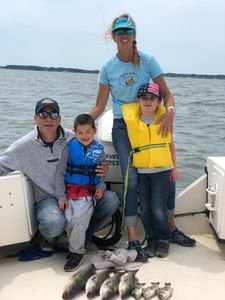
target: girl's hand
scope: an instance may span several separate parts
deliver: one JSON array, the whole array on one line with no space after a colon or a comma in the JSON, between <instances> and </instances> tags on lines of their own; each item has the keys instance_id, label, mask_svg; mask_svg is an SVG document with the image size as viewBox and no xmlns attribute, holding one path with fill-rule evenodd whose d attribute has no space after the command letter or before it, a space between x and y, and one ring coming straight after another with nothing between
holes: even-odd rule
<instances>
[{"instance_id":1,"label":"girl's hand","mask_svg":"<svg viewBox=\"0 0 225 300\"><path fill-rule=\"evenodd\" d=\"M176 167L174 167L171 172L171 178L170 176L171 181L176 181L178 177L178 171Z\"/></svg>"}]
</instances>

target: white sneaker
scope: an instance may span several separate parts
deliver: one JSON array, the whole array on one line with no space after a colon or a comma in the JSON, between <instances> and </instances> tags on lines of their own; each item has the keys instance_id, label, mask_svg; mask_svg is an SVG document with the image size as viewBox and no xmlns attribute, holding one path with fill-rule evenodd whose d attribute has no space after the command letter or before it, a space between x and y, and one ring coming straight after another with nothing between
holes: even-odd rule
<instances>
[{"instance_id":1,"label":"white sneaker","mask_svg":"<svg viewBox=\"0 0 225 300\"><path fill-rule=\"evenodd\" d=\"M43 238L40 244L40 248L44 251L54 252L52 251L54 251L55 243L53 243L51 244L44 239Z\"/></svg>"}]
</instances>

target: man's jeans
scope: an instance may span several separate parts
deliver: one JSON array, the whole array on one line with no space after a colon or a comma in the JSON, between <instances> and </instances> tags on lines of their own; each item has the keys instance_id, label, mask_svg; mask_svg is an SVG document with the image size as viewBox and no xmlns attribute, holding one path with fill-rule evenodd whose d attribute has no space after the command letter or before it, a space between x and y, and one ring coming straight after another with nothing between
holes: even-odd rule
<instances>
[{"instance_id":1,"label":"man's jeans","mask_svg":"<svg viewBox=\"0 0 225 300\"><path fill-rule=\"evenodd\" d=\"M144 174L138 173L139 186L139 192L141 207L141 217L144 227L149 239L159 239L168 240L170 236L170 232L168 224L167 205L168 194L169 190L170 180L171 171L166 171L162 172Z\"/></svg>"},{"instance_id":2,"label":"man's jeans","mask_svg":"<svg viewBox=\"0 0 225 300\"><path fill-rule=\"evenodd\" d=\"M131 149L131 147L127 132L126 125L123 119L114 119L113 124L112 135L113 145L118 156L119 161L121 170L122 178L123 183L125 182L126 171L128 163L128 159ZM132 160L131 158L129 169L129 173L127 193L126 197L125 220L126 226L135 225L137 218L137 207L138 203L137 188L138 179L137 174L137 170L132 165ZM124 184L123 184L121 194L122 205L124 200L123 198L124 192Z\"/></svg>"},{"instance_id":3,"label":"man's jeans","mask_svg":"<svg viewBox=\"0 0 225 300\"><path fill-rule=\"evenodd\" d=\"M55 242L57 236L58 236L65 230L66 226L66 219L63 211L59 209L57 200L53 198L50 198L39 201L36 205L36 209L37 219L39 223L39 230L42 236L50 243ZM114 214L114 213L118 207L119 202L118 198L114 192L106 191L103 196L101 200L98 200L86 234L86 239L90 240L95 231L103 226L109 217Z\"/></svg>"},{"instance_id":4,"label":"man's jeans","mask_svg":"<svg viewBox=\"0 0 225 300\"><path fill-rule=\"evenodd\" d=\"M36 209L37 219L39 223L39 230L42 236L50 243L56 242L55 238L61 234L65 229L66 225L66 219L64 214L62 210L59 209L58 205L58 201L54 198L49 198L39 201L36 205Z\"/></svg>"}]
</instances>

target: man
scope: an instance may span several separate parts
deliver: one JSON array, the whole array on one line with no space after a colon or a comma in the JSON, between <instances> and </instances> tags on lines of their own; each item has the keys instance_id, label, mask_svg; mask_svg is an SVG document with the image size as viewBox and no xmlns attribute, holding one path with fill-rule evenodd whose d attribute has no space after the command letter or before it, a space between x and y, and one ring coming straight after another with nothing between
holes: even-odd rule
<instances>
[{"instance_id":1,"label":"man","mask_svg":"<svg viewBox=\"0 0 225 300\"><path fill-rule=\"evenodd\" d=\"M69 139L73 138L73 133L62 128L60 124L61 120L59 105L55 100L49 98L45 98L40 100L36 103L34 119L36 126L34 130L16 141L0 155L0 176L16 170L23 173L31 179L33 187L36 206L36 214L39 226L39 231L44 238L41 244L43 250L52 250L57 241L57 237L65 230L66 224L66 220L63 212L59 209L55 189L55 180L58 164L63 150L66 146ZM86 242L86 246L89 250L96 251L90 241L94 232L102 226L109 216L113 215L118 206L118 199L114 193L107 191L101 201L98 201L87 232ZM98 166L96 173L100 176L105 176L107 166Z\"/></svg>"}]
</instances>

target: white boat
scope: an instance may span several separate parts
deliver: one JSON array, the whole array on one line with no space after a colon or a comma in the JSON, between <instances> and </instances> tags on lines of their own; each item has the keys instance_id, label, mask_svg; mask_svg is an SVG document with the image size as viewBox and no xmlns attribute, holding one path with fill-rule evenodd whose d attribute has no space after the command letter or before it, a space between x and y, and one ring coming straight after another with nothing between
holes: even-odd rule
<instances>
[{"instance_id":1,"label":"white boat","mask_svg":"<svg viewBox=\"0 0 225 300\"><path fill-rule=\"evenodd\" d=\"M169 256L165 258L151 258L148 262L138 266L137 276L140 282L147 283L159 281L161 286L166 282L171 282L173 289L172 300L196 300L201 298L205 300L220 299L225 299L225 290L224 286L225 268L225 157L208 157L206 162L207 170L204 174L179 194L176 199L176 221L177 227L197 240L195 247L183 247L171 243ZM17 252L20 248L28 245L37 231L37 225L35 219L33 205L34 204L31 186L28 178L19 172L14 172L8 176L0 177L0 286L0 300L7 300L31 300L41 299L56 300L62 298L62 292L69 277L73 274L64 272L63 267L65 260L65 253L58 253L46 258L25 262L18 261L18 257L6 258L8 254ZM98 136L101 142L105 145L105 149L109 163L109 170L106 180L113 190L119 191L121 179L117 157L112 145L111 137L112 117L112 111L107 111L99 121L98 130ZM114 247L126 247L126 233ZM140 236L144 240L144 233L140 220L138 224ZM91 262L92 256L87 254L85 256L84 265ZM84 292L79 294L75 299L86 299Z\"/></svg>"}]
</instances>

